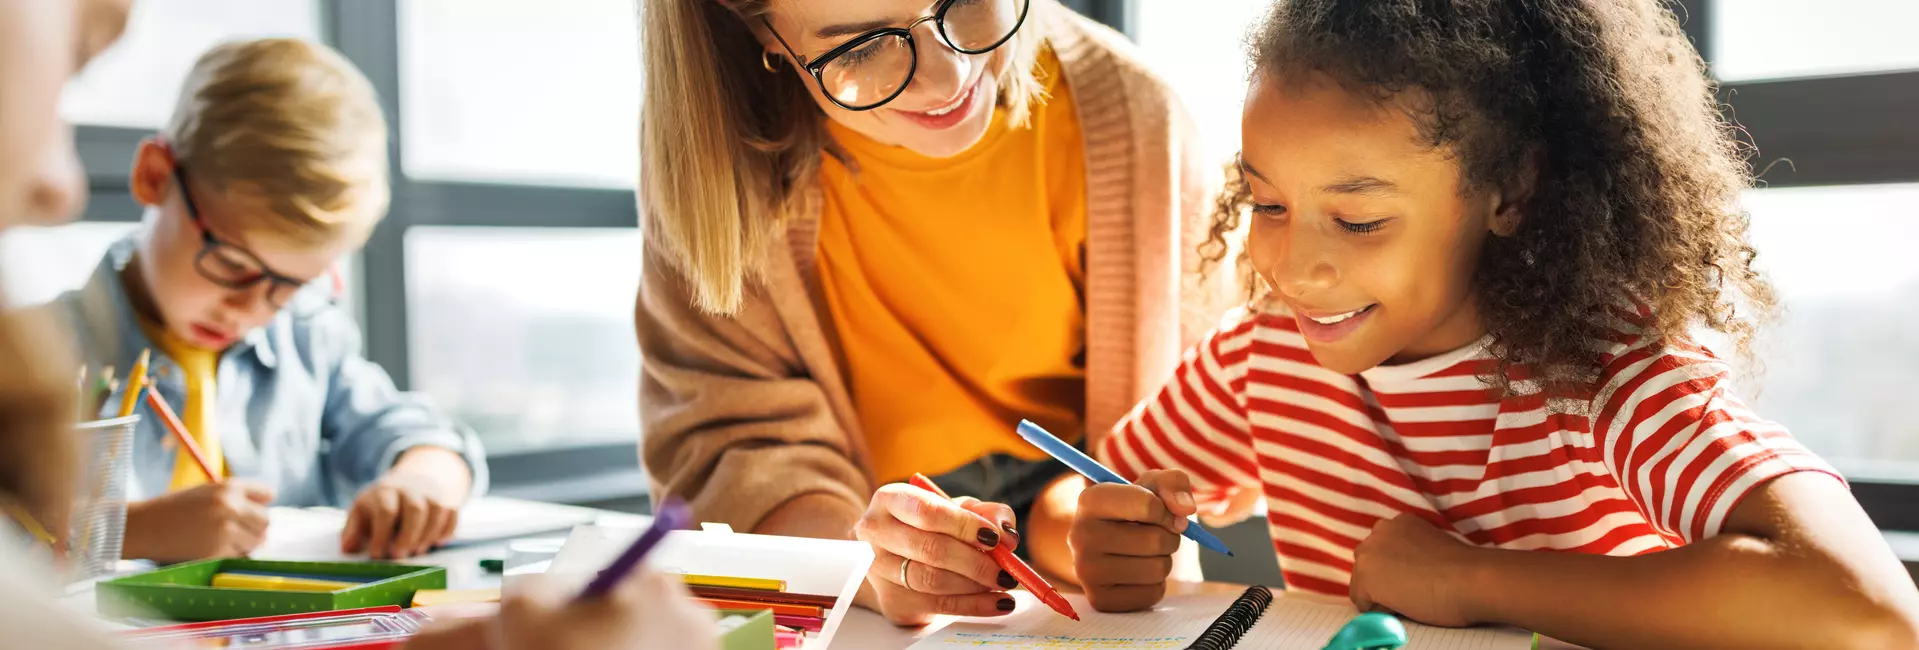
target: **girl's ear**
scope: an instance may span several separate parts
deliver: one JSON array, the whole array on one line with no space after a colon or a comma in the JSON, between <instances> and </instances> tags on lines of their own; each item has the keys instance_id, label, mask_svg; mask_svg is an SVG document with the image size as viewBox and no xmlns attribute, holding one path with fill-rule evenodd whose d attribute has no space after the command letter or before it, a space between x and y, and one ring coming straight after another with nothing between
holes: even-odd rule
<instances>
[{"instance_id":1,"label":"girl's ear","mask_svg":"<svg viewBox=\"0 0 1919 650\"><path fill-rule=\"evenodd\" d=\"M1492 216L1491 229L1496 236L1509 237L1515 234L1524 218L1524 207L1530 202L1538 179L1541 155L1538 149L1534 147L1525 157L1516 173L1511 180L1499 189L1499 197Z\"/></svg>"}]
</instances>

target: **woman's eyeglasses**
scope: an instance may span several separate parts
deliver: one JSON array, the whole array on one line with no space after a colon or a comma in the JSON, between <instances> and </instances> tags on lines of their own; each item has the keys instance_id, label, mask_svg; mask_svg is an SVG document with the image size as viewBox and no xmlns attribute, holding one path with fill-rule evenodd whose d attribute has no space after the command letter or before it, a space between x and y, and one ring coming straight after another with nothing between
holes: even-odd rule
<instances>
[{"instance_id":1,"label":"woman's eyeglasses","mask_svg":"<svg viewBox=\"0 0 1919 650\"><path fill-rule=\"evenodd\" d=\"M869 110L885 104L900 95L911 81L917 66L916 42L912 30L925 22L933 21L940 37L948 47L965 54L985 54L1004 44L1018 31L1027 15L1031 0L945 0L933 14L914 21L903 27L888 27L865 32L809 62L795 52L766 18L760 19L794 60L816 80L826 97L840 107L855 111Z\"/></svg>"}]
</instances>

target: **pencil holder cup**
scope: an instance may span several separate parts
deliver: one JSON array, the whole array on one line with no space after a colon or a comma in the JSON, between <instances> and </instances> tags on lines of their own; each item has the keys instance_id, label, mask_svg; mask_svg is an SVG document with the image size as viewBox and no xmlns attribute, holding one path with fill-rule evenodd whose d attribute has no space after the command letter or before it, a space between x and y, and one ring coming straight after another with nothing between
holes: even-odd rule
<instances>
[{"instance_id":1,"label":"pencil holder cup","mask_svg":"<svg viewBox=\"0 0 1919 650\"><path fill-rule=\"evenodd\" d=\"M75 450L80 469L65 547L69 579L76 581L93 578L113 572L121 557L126 522L127 484L130 478L134 430L141 416L133 416L81 423L76 428Z\"/></svg>"}]
</instances>

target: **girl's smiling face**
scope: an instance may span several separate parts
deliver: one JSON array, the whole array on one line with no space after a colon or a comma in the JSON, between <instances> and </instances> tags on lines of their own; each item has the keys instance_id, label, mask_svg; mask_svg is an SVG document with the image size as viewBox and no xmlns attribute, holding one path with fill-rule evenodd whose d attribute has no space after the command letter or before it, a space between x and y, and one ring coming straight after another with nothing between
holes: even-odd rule
<instances>
[{"instance_id":1,"label":"girl's smiling face","mask_svg":"<svg viewBox=\"0 0 1919 650\"><path fill-rule=\"evenodd\" d=\"M1404 96L1382 102L1350 92L1328 77L1318 74L1288 80L1269 73L1253 80L1244 109L1242 167L1254 205L1247 249L1256 272L1293 314L1317 362L1329 369L1350 375L1382 364L1414 361L1465 346L1484 334L1469 292L1481 248L1488 234L1509 233L1518 223L1517 201L1507 192L1471 192L1449 151L1430 146Z\"/></svg>"}]
</instances>

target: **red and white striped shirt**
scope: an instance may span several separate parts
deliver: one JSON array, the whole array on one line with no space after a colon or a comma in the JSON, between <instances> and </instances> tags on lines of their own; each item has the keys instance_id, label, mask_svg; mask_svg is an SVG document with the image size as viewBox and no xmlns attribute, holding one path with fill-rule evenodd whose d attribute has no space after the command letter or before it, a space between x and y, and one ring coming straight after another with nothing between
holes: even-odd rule
<instances>
[{"instance_id":1,"label":"red and white striped shirt","mask_svg":"<svg viewBox=\"0 0 1919 650\"><path fill-rule=\"evenodd\" d=\"M1202 508L1235 487L1262 489L1276 552L1289 588L1346 596L1356 548L1379 520L1412 512L1476 545L1630 556L1670 548L1717 534L1728 513L1752 488L1771 478L1803 469L1837 474L1775 423L1759 418L1731 392L1730 367L1699 346L1640 337L1624 318L1609 322L1600 389L1584 413L1551 412L1538 394L1497 398L1478 377L1491 361L1483 342L1411 364L1376 367L1354 376L1335 373L1316 364L1291 315L1276 313L1238 315L1192 350L1166 387L1136 408L1096 450L1111 467L1130 478L1150 469L1182 469L1192 477Z\"/></svg>"}]
</instances>

